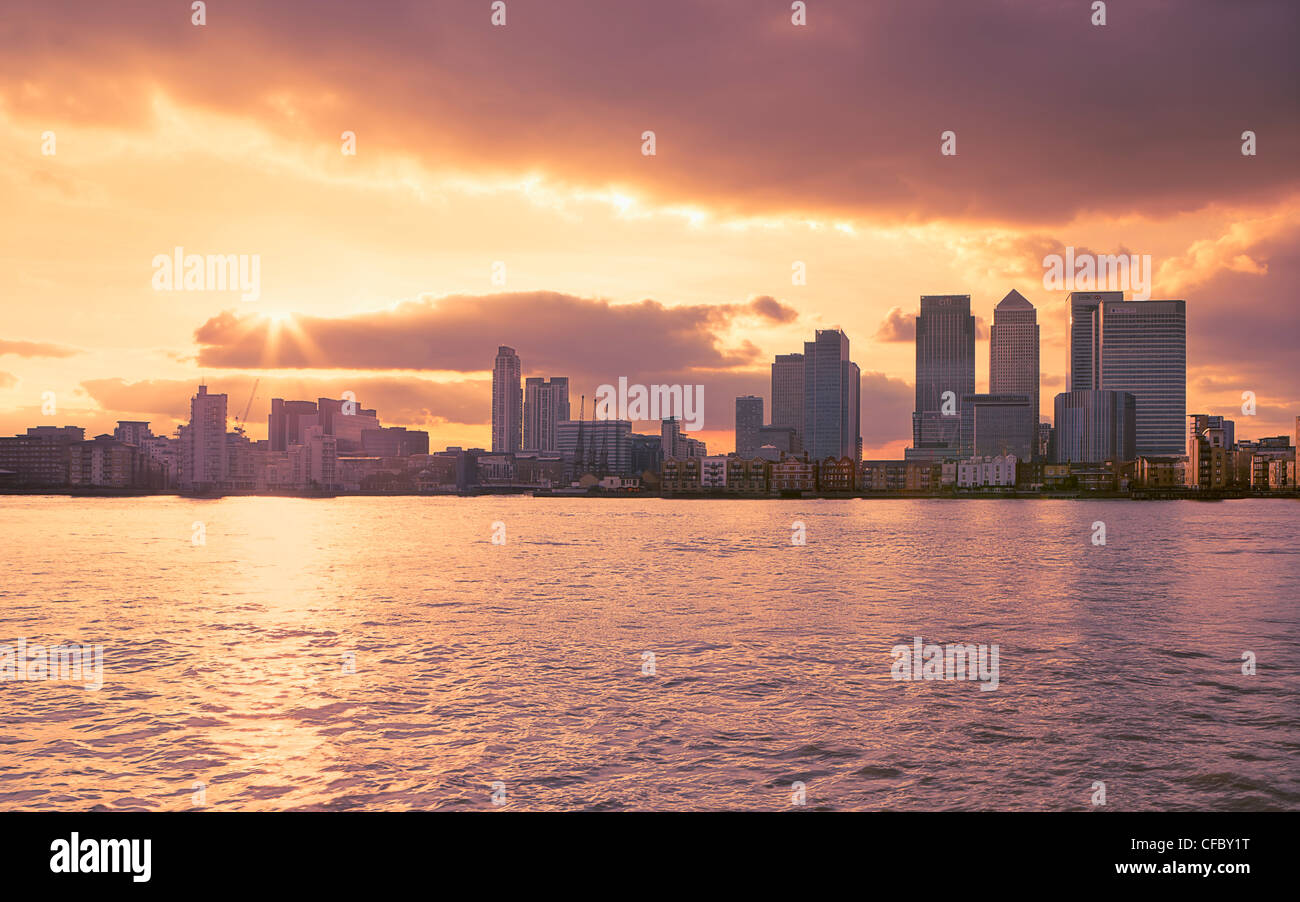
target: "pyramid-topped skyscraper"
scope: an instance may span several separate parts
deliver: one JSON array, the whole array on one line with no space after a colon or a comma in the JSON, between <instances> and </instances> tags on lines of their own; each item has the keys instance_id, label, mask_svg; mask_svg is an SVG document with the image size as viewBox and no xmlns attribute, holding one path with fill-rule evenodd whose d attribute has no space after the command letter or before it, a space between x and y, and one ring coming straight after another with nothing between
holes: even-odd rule
<instances>
[{"instance_id":1,"label":"pyramid-topped skyscraper","mask_svg":"<svg viewBox=\"0 0 1300 902\"><path fill-rule=\"evenodd\" d=\"M1037 426L1040 415L1040 340L1035 307L1014 288L996 305L990 332L990 367L989 390L990 394L1016 394L1028 396L1031 400L1033 434L1027 437L1028 446L1032 448L1037 445Z\"/></svg>"}]
</instances>

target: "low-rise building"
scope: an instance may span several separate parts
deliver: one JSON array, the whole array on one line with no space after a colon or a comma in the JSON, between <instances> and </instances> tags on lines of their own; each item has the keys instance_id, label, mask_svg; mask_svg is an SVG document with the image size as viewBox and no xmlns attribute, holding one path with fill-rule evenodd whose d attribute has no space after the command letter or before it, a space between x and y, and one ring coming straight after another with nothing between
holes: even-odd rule
<instances>
[{"instance_id":1,"label":"low-rise building","mask_svg":"<svg viewBox=\"0 0 1300 902\"><path fill-rule=\"evenodd\" d=\"M1273 459L1268 461L1268 491L1293 491L1296 487L1296 460Z\"/></svg>"},{"instance_id":2,"label":"low-rise building","mask_svg":"<svg viewBox=\"0 0 1300 902\"><path fill-rule=\"evenodd\" d=\"M853 459L846 456L837 458L833 457L828 457L819 462L817 469L817 490L821 492L840 492L847 493L854 492L857 486L856 473L858 465Z\"/></svg>"},{"instance_id":3,"label":"low-rise building","mask_svg":"<svg viewBox=\"0 0 1300 902\"><path fill-rule=\"evenodd\" d=\"M1141 456L1126 470L1132 487L1148 489L1170 489L1184 487L1185 471L1185 462L1183 458L1164 456ZM1221 453L1226 449L1213 449ZM1220 481L1219 486L1225 484Z\"/></svg>"},{"instance_id":4,"label":"low-rise building","mask_svg":"<svg viewBox=\"0 0 1300 902\"><path fill-rule=\"evenodd\" d=\"M1127 489L1127 480L1121 485L1120 467L1114 459L1102 462L1070 464L1070 475L1081 492L1109 493Z\"/></svg>"},{"instance_id":5,"label":"low-rise building","mask_svg":"<svg viewBox=\"0 0 1300 902\"><path fill-rule=\"evenodd\" d=\"M1016 486L1017 472L1017 457L1013 455L1000 455L991 457L987 456L975 457L957 463L956 472L956 484L958 488L1007 488Z\"/></svg>"},{"instance_id":6,"label":"low-rise building","mask_svg":"<svg viewBox=\"0 0 1300 902\"><path fill-rule=\"evenodd\" d=\"M136 446L104 434L92 440L69 445L69 460L68 481L71 486L83 488L126 488L155 489L164 487L165 475L162 465L150 458L148 454Z\"/></svg>"},{"instance_id":7,"label":"low-rise building","mask_svg":"<svg viewBox=\"0 0 1300 902\"><path fill-rule=\"evenodd\" d=\"M519 452L514 455L515 485L537 488L551 488L565 485L565 476L567 465L561 454L557 452L537 451L539 452Z\"/></svg>"},{"instance_id":8,"label":"low-rise building","mask_svg":"<svg viewBox=\"0 0 1300 902\"><path fill-rule=\"evenodd\" d=\"M907 462L904 489L909 492L930 493L937 493L942 485L943 461L939 460Z\"/></svg>"},{"instance_id":9,"label":"low-rise building","mask_svg":"<svg viewBox=\"0 0 1300 902\"><path fill-rule=\"evenodd\" d=\"M798 456L788 456L771 465L770 491L774 494L800 492L814 492L817 488L817 463Z\"/></svg>"},{"instance_id":10,"label":"low-rise building","mask_svg":"<svg viewBox=\"0 0 1300 902\"><path fill-rule=\"evenodd\" d=\"M476 484L482 486L510 486L514 484L515 478L515 456L510 453L493 453L478 456L475 464Z\"/></svg>"},{"instance_id":11,"label":"low-rise building","mask_svg":"<svg viewBox=\"0 0 1300 902\"><path fill-rule=\"evenodd\" d=\"M692 456L683 458L665 457L663 461L661 490L665 495L684 494L698 494L701 490L701 457Z\"/></svg>"},{"instance_id":12,"label":"low-rise building","mask_svg":"<svg viewBox=\"0 0 1300 902\"><path fill-rule=\"evenodd\" d=\"M724 490L727 486L727 476L728 472L727 463L728 458L724 456L709 456L701 459L700 472L700 489L706 491L715 491Z\"/></svg>"},{"instance_id":13,"label":"low-rise building","mask_svg":"<svg viewBox=\"0 0 1300 902\"><path fill-rule=\"evenodd\" d=\"M727 459L727 490L734 494L764 495L768 493L770 462L760 458L746 459L732 456Z\"/></svg>"},{"instance_id":14,"label":"low-rise building","mask_svg":"<svg viewBox=\"0 0 1300 902\"><path fill-rule=\"evenodd\" d=\"M28 428L25 435L0 438L0 484L25 487L62 487L68 484L69 472L70 446L85 441L84 428L73 426L41 426Z\"/></svg>"},{"instance_id":15,"label":"low-rise building","mask_svg":"<svg viewBox=\"0 0 1300 902\"><path fill-rule=\"evenodd\" d=\"M420 467L415 473L415 483L417 491L433 493L448 493L457 491L459 487L458 473L459 461L457 456L443 452L425 456L423 460L412 459L412 464L419 463ZM563 465L560 472L562 479Z\"/></svg>"},{"instance_id":16,"label":"low-rise building","mask_svg":"<svg viewBox=\"0 0 1300 902\"><path fill-rule=\"evenodd\" d=\"M863 460L859 466L859 488L865 492L902 492L907 485L908 462L904 460Z\"/></svg>"}]
</instances>

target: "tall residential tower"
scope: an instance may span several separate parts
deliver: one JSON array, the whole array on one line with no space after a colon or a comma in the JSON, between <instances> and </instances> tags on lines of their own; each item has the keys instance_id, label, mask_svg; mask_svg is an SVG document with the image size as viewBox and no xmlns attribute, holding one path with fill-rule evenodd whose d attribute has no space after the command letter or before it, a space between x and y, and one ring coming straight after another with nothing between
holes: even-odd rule
<instances>
[{"instance_id":1,"label":"tall residential tower","mask_svg":"<svg viewBox=\"0 0 1300 902\"><path fill-rule=\"evenodd\" d=\"M530 377L526 379L523 406L523 450L540 451L554 451L558 449L556 426L559 422L570 420L569 381L567 377L554 377L549 380L539 377Z\"/></svg>"},{"instance_id":2,"label":"tall residential tower","mask_svg":"<svg viewBox=\"0 0 1300 902\"><path fill-rule=\"evenodd\" d=\"M206 385L199 385L197 394L192 397L190 421L183 432L181 480L182 488L197 491L222 488L227 478L227 394L209 394Z\"/></svg>"},{"instance_id":3,"label":"tall residential tower","mask_svg":"<svg viewBox=\"0 0 1300 902\"><path fill-rule=\"evenodd\" d=\"M513 347L500 346L493 366L492 397L492 452L497 453L511 453L520 450L521 440L522 411L521 362Z\"/></svg>"}]
</instances>

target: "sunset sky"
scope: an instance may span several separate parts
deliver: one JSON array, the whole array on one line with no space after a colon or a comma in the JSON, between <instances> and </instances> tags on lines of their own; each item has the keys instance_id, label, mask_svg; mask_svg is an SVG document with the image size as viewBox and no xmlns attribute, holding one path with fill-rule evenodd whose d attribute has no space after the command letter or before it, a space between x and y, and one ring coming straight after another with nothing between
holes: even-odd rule
<instances>
[{"instance_id":1,"label":"sunset sky","mask_svg":"<svg viewBox=\"0 0 1300 902\"><path fill-rule=\"evenodd\" d=\"M788 0L507 0L507 25L492 26L490 0L355 3L210 0L206 26L193 26L189 0L115 3L8 0L0 20L0 247L6 275L0 285L0 435L47 423L109 432L117 419L148 419L164 434L183 421L200 377L238 413L260 377L249 432L264 438L270 398L338 397L349 389L386 424L428 429L432 447L490 445L490 370L498 344L516 347L527 375L571 377L573 410L603 382L704 384L709 450L730 451L735 395L768 393L771 355L799 351L817 328L843 327L862 372L864 455L898 458L910 438L914 352L909 328L922 294L969 294L981 323L976 386L986 391L991 308L1014 287L1040 310L1043 417L1066 382L1066 293L1044 290L1042 257L1065 249L1152 255L1153 297L1187 300L1189 411L1234 415L1239 438L1291 433L1300 410L1300 27L1296 2L1111 2L1105 27L1091 25L1090 0L954 1L807 0L807 26L793 26ZM152 260L180 245L187 253L260 255L261 298L246 302L234 291L155 292ZM1241 416L1242 391L1256 392L1258 415ZM957 156L940 155L940 134L956 132ZM1243 130L1257 133L1258 155L1241 154ZM42 392L55 392L58 413L42 416ZM655 131L657 155L642 155L643 131ZM793 262L806 264L807 285L792 285ZM356 155L341 153L343 132L356 133ZM495 262L505 264L505 285L491 282Z\"/></svg>"}]
</instances>

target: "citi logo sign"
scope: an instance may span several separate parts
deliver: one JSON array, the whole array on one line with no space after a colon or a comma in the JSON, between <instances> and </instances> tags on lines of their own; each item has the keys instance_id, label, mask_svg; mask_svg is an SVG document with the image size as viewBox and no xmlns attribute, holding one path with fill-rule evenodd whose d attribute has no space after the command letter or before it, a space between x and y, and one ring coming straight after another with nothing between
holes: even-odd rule
<instances>
[{"instance_id":1,"label":"citi logo sign","mask_svg":"<svg viewBox=\"0 0 1300 902\"><path fill-rule=\"evenodd\" d=\"M58 839L52 842L50 848L54 853L50 861L50 869L54 873L133 873L133 882L142 883L151 879L151 840L103 839L81 839L77 832L73 832L69 839Z\"/></svg>"}]
</instances>

